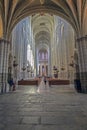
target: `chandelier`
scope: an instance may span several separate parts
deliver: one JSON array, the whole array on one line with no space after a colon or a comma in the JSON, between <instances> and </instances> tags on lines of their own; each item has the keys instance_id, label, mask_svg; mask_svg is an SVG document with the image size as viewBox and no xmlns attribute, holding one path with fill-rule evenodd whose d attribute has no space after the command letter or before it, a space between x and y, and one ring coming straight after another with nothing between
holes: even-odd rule
<instances>
[{"instance_id":1,"label":"chandelier","mask_svg":"<svg viewBox=\"0 0 87 130\"><path fill-rule=\"evenodd\" d=\"M23 66L22 70L25 71L26 69L25 64L23 62Z\"/></svg>"},{"instance_id":2,"label":"chandelier","mask_svg":"<svg viewBox=\"0 0 87 130\"><path fill-rule=\"evenodd\" d=\"M27 72L30 72L30 66L28 64L27 68Z\"/></svg>"},{"instance_id":3,"label":"chandelier","mask_svg":"<svg viewBox=\"0 0 87 130\"><path fill-rule=\"evenodd\" d=\"M71 56L72 61L70 61L72 62L68 65L74 68L75 66L74 67L75 64L73 58L75 57Z\"/></svg>"},{"instance_id":4,"label":"chandelier","mask_svg":"<svg viewBox=\"0 0 87 130\"><path fill-rule=\"evenodd\" d=\"M16 59L16 57L14 55L13 67L17 67L18 65Z\"/></svg>"},{"instance_id":5,"label":"chandelier","mask_svg":"<svg viewBox=\"0 0 87 130\"><path fill-rule=\"evenodd\" d=\"M66 69L62 66L61 69L63 71Z\"/></svg>"},{"instance_id":6,"label":"chandelier","mask_svg":"<svg viewBox=\"0 0 87 130\"><path fill-rule=\"evenodd\" d=\"M46 0L40 0L41 5L43 5L45 1Z\"/></svg>"},{"instance_id":7,"label":"chandelier","mask_svg":"<svg viewBox=\"0 0 87 130\"><path fill-rule=\"evenodd\" d=\"M53 70L57 70L57 68L54 64L53 69Z\"/></svg>"},{"instance_id":8,"label":"chandelier","mask_svg":"<svg viewBox=\"0 0 87 130\"><path fill-rule=\"evenodd\" d=\"M69 66L74 67L74 62L72 61L69 65Z\"/></svg>"}]
</instances>

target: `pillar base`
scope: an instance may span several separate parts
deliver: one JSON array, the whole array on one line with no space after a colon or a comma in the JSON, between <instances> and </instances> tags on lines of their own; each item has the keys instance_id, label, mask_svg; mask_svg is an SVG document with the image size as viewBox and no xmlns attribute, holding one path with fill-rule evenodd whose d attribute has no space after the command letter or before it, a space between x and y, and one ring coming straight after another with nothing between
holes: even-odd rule
<instances>
[{"instance_id":1,"label":"pillar base","mask_svg":"<svg viewBox=\"0 0 87 130\"><path fill-rule=\"evenodd\" d=\"M76 79L74 81L75 87L77 91L77 92L86 93L87 93L87 72L79 72L81 73L76 73Z\"/></svg>"},{"instance_id":2,"label":"pillar base","mask_svg":"<svg viewBox=\"0 0 87 130\"><path fill-rule=\"evenodd\" d=\"M77 71L79 75L75 78L78 78L79 77L81 84L81 92L83 93L87 93L87 35L83 36L79 36L81 37L77 38L76 43L76 47L78 51L77 52L77 61L78 67L76 69L76 73Z\"/></svg>"},{"instance_id":3,"label":"pillar base","mask_svg":"<svg viewBox=\"0 0 87 130\"><path fill-rule=\"evenodd\" d=\"M87 93L87 80L85 80L81 79L81 92L83 93Z\"/></svg>"},{"instance_id":4,"label":"pillar base","mask_svg":"<svg viewBox=\"0 0 87 130\"><path fill-rule=\"evenodd\" d=\"M2 39L0 39L0 93L6 93L7 91L7 86L8 72L8 60L9 46L10 46L9 41Z\"/></svg>"}]
</instances>

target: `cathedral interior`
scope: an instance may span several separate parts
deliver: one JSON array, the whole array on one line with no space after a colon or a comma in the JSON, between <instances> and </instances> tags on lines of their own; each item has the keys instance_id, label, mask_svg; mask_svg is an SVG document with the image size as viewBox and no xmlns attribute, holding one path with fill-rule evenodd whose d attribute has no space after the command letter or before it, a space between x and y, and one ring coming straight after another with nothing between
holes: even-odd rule
<instances>
[{"instance_id":1,"label":"cathedral interior","mask_svg":"<svg viewBox=\"0 0 87 130\"><path fill-rule=\"evenodd\" d=\"M86 111L87 105L86 101L87 97L82 95L87 94L87 35L87 0L0 0L0 100L0 112L2 124L0 124L0 130L13 130L12 126L16 130L46 130L55 128L55 130L64 130L64 128L67 130L87 130L86 120L87 118L87 113ZM47 87L46 89L43 83L43 78L46 77L47 81ZM5 111L6 113L2 114L4 111L2 108L6 106L9 112ZM13 89L10 83L8 83L13 79ZM72 122L68 113L72 114ZM17 115L19 115L19 124L17 121ZM64 116L67 119L65 125L64 122ZM3 121L3 117L9 120L9 123L7 120ZM68 120L70 120L71 126L67 121ZM21 105L23 100L24 106ZM12 125L8 126L11 121ZM63 105L65 106L64 110L63 112ZM52 114L51 109L54 109ZM10 111L12 111L10 116L9 113ZM14 120L13 115L16 115ZM14 102L14 106L13 107L12 102ZM18 100L15 100L17 96ZM83 110L81 109L83 104ZM82 126L78 125L82 123ZM60 109L58 108L60 104ZM64 113L66 109L68 110ZM62 114L62 111L65 115ZM84 123L82 120L83 117ZM74 112L72 108L74 108ZM42 109L44 109L44 113ZM61 115L57 113L61 113ZM26 114L28 115L26 118ZM12 98L12 100L9 99ZM14 107L15 105L15 111Z\"/></svg>"}]
</instances>

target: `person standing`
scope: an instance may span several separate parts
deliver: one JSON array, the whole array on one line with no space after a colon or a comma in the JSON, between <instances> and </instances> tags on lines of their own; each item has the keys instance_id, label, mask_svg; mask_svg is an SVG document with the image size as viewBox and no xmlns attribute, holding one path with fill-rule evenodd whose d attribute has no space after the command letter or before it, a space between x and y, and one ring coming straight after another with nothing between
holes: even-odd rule
<instances>
[{"instance_id":1,"label":"person standing","mask_svg":"<svg viewBox=\"0 0 87 130\"><path fill-rule=\"evenodd\" d=\"M44 81L46 87L46 83L47 81L46 76L44 76Z\"/></svg>"},{"instance_id":2,"label":"person standing","mask_svg":"<svg viewBox=\"0 0 87 130\"><path fill-rule=\"evenodd\" d=\"M14 78L12 78L8 80L9 87L9 91L11 91L14 84L13 79Z\"/></svg>"},{"instance_id":3,"label":"person standing","mask_svg":"<svg viewBox=\"0 0 87 130\"><path fill-rule=\"evenodd\" d=\"M13 90L14 92L16 89L16 78L14 78L13 83L14 81Z\"/></svg>"}]
</instances>

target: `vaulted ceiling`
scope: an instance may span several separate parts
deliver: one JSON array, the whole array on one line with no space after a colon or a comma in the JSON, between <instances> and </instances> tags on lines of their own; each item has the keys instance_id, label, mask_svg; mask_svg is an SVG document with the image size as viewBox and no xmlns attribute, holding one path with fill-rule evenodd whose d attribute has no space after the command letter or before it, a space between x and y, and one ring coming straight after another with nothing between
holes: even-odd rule
<instances>
[{"instance_id":1,"label":"vaulted ceiling","mask_svg":"<svg viewBox=\"0 0 87 130\"><path fill-rule=\"evenodd\" d=\"M53 27L54 19L53 15L52 15L45 13L41 14L43 13L41 13L33 15L31 19L32 19L31 24L32 22L33 35L35 39L35 42L37 47L41 45L42 45L43 49L45 44L47 44L47 46L49 46L51 37L53 31Z\"/></svg>"},{"instance_id":2,"label":"vaulted ceiling","mask_svg":"<svg viewBox=\"0 0 87 130\"><path fill-rule=\"evenodd\" d=\"M81 32L84 25L85 21L87 22L87 0L0 0L0 37L5 37L3 38L9 39L11 34L12 30L17 23L22 19L27 16L30 15L37 13L44 12L52 13L60 16L67 20L73 27L76 33L78 32L83 33ZM85 30L85 27L84 28Z\"/></svg>"}]
</instances>

